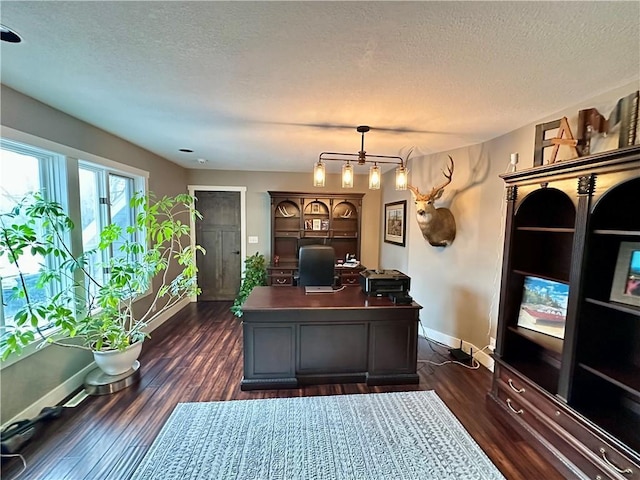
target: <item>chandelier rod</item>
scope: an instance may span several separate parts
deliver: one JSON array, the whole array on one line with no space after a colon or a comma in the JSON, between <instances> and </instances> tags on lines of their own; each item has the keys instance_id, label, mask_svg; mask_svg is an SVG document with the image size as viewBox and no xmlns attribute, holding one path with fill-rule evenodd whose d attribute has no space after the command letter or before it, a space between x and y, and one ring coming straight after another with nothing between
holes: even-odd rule
<instances>
[{"instance_id":1,"label":"chandelier rod","mask_svg":"<svg viewBox=\"0 0 640 480\"><path fill-rule=\"evenodd\" d=\"M402 168L404 165L404 161L400 156L377 155L367 155L364 149L364 141L365 133L370 131L370 127L366 125L361 125L356 128L357 132L361 133L361 150L356 154L352 153L330 152L322 152L319 156L319 161L327 160L340 161L345 161L349 162L349 158L328 158L323 156L328 155L337 155L343 157L357 157L359 166L366 163L384 163L399 164ZM366 160L369 158L394 160L396 161L374 160Z\"/></svg>"},{"instance_id":2,"label":"chandelier rod","mask_svg":"<svg viewBox=\"0 0 640 480\"><path fill-rule=\"evenodd\" d=\"M400 156L377 155L367 154L364 158L389 159L393 159L397 161L373 160L363 160L363 162L374 163L379 163L400 164L400 166L404 166L404 160ZM347 159L341 158L330 158L324 156L326 155L336 155L352 157L361 158L360 154L351 153L329 152L322 152L319 156L319 161L347 161Z\"/></svg>"}]
</instances>

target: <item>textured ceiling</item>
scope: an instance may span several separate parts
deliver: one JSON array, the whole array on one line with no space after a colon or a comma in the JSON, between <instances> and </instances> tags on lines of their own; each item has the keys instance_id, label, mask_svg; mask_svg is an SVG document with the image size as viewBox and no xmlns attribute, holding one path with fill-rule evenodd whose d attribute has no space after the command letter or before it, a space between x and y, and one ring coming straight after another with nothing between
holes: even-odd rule
<instances>
[{"instance_id":1,"label":"textured ceiling","mask_svg":"<svg viewBox=\"0 0 640 480\"><path fill-rule=\"evenodd\" d=\"M196 159L206 158L205 168L244 170L309 171L321 151L358 152L361 138L354 128L362 123L373 127L364 144L370 154L403 155L412 147L423 155L488 140L591 97L637 79L640 75L640 2L78 2L4 2L0 4L1 22L23 36L23 44L1 44L1 81L8 86L186 167L201 168ZM194 154L179 153L183 147L194 149Z\"/></svg>"}]
</instances>

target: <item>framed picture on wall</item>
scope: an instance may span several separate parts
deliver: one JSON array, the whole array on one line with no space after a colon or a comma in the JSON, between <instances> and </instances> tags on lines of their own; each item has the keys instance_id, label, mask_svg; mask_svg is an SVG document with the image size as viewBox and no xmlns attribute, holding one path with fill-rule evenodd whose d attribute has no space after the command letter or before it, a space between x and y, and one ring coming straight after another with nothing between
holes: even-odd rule
<instances>
[{"instance_id":1,"label":"framed picture on wall","mask_svg":"<svg viewBox=\"0 0 640 480\"><path fill-rule=\"evenodd\" d=\"M394 202L385 204L384 237L385 242L405 247L406 223L406 200L402 201Z\"/></svg>"},{"instance_id":2,"label":"framed picture on wall","mask_svg":"<svg viewBox=\"0 0 640 480\"><path fill-rule=\"evenodd\" d=\"M640 306L640 242L621 242L620 245L614 274L610 296L611 301L622 303L629 305Z\"/></svg>"}]
</instances>

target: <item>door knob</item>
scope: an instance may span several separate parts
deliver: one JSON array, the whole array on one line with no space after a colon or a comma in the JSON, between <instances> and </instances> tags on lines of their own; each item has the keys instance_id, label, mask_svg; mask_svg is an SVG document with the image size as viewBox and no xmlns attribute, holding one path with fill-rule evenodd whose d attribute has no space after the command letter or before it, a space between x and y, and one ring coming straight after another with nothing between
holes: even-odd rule
<instances>
[{"instance_id":1,"label":"door knob","mask_svg":"<svg viewBox=\"0 0 640 480\"><path fill-rule=\"evenodd\" d=\"M236 254L240 255L239 254L242 252L238 251L234 251L230 253Z\"/></svg>"}]
</instances>

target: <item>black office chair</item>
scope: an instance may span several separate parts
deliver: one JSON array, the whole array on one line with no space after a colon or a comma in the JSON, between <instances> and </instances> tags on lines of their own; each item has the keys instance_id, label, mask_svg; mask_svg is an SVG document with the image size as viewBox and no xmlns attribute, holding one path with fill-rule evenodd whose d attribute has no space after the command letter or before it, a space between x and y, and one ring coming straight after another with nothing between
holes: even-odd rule
<instances>
[{"instance_id":1,"label":"black office chair","mask_svg":"<svg viewBox=\"0 0 640 480\"><path fill-rule=\"evenodd\" d=\"M297 286L333 286L336 282L334 270L335 264L335 252L333 247L325 245L308 245L300 247L297 282Z\"/></svg>"}]
</instances>

